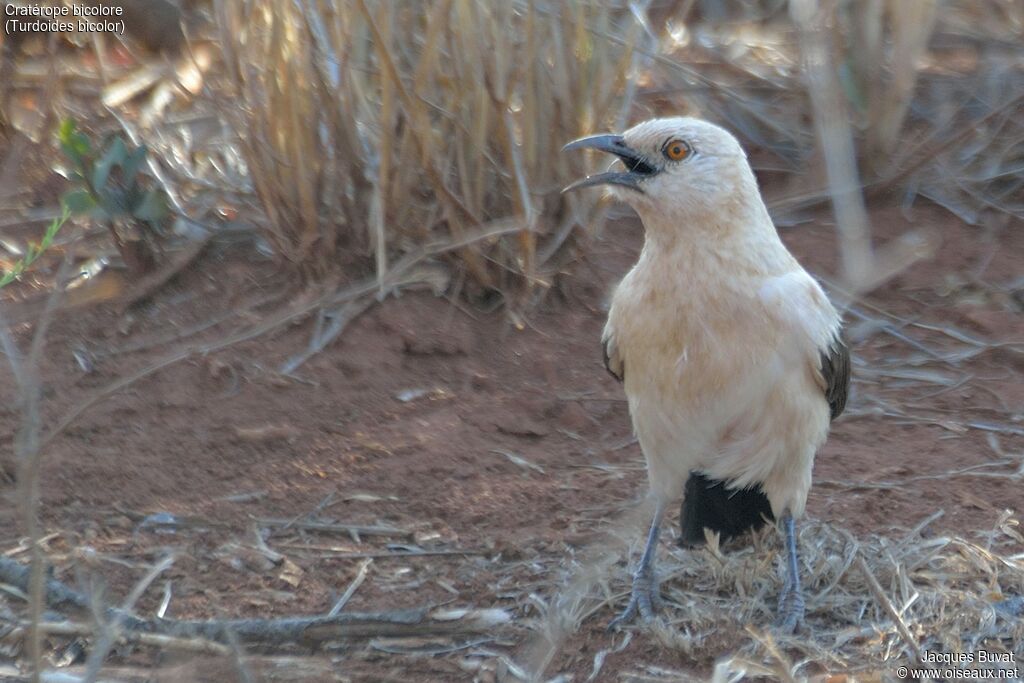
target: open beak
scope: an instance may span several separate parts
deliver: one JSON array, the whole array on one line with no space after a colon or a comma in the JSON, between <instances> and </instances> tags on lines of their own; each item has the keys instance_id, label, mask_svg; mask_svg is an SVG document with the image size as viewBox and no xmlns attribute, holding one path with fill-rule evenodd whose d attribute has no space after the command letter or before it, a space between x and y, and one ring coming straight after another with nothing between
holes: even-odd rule
<instances>
[{"instance_id":1,"label":"open beak","mask_svg":"<svg viewBox=\"0 0 1024 683\"><path fill-rule=\"evenodd\" d=\"M612 171L590 175L565 187L561 192L566 192L585 187L610 184L626 187L639 192L643 192L639 182L656 174L660 169L650 163L645 156L629 147L621 135L607 134L600 134L574 140L563 147L563 151L579 149L595 149L613 154L625 165L626 171Z\"/></svg>"}]
</instances>

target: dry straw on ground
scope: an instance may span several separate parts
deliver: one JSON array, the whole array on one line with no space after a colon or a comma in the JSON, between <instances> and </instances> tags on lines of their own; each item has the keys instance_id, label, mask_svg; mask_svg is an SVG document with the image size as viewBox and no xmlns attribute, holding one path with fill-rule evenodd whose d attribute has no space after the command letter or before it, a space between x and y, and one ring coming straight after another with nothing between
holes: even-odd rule
<instances>
[{"instance_id":1,"label":"dry straw on ground","mask_svg":"<svg viewBox=\"0 0 1024 683\"><path fill-rule=\"evenodd\" d=\"M713 538L707 548L693 552L676 548L660 562L664 622L645 629L641 637L658 637L664 646L679 652L684 662L706 658L708 647L731 652L716 662L712 680L725 682L766 676L769 680L804 681L826 673L843 674L867 681L891 680L900 665L914 666L924 653L1012 653L1015 663L1001 665L1010 669L1024 662L1024 556L1017 551L1024 540L1018 521L1006 514L982 542L927 532L940 513L927 518L908 533L860 538L839 527L814 520L804 524L800 536L808 613L805 627L796 635L782 635L770 627L775 614L783 561L778 534L770 528L721 549ZM552 600L525 663L527 670L551 676L562 639L585 620L609 617L628 597L628 576L613 564L619 552L606 548L581 557L563 591ZM661 671L656 675L639 671L636 680L690 680L693 671ZM622 637L594 656L591 680L598 680L605 659ZM975 659L974 663L953 664L957 668L989 668ZM607 580L613 570L617 580L611 588Z\"/></svg>"}]
</instances>

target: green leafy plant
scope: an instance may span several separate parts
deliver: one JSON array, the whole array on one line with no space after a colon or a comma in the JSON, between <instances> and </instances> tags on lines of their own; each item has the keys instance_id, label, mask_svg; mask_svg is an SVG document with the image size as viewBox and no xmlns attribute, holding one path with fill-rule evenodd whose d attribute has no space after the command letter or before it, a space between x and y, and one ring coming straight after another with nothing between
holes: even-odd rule
<instances>
[{"instance_id":1,"label":"green leafy plant","mask_svg":"<svg viewBox=\"0 0 1024 683\"><path fill-rule=\"evenodd\" d=\"M154 263L154 255L162 233L162 224L168 212L166 195L160 190L146 187L141 181L141 171L146 160L147 150L145 146L129 147L120 136L110 138L103 149L94 149L90 139L78 129L74 121L69 119L63 122L59 130L59 144L71 163L70 179L76 186L63 195L62 204L71 213L85 216L107 226L126 264L136 272L148 270Z\"/></svg>"},{"instance_id":2,"label":"green leafy plant","mask_svg":"<svg viewBox=\"0 0 1024 683\"><path fill-rule=\"evenodd\" d=\"M48 227L39 245L28 245L25 255L6 272L0 275L0 288L4 287L20 277L51 245L57 234L66 222L70 215L69 209L65 206L61 216L54 219Z\"/></svg>"}]
</instances>

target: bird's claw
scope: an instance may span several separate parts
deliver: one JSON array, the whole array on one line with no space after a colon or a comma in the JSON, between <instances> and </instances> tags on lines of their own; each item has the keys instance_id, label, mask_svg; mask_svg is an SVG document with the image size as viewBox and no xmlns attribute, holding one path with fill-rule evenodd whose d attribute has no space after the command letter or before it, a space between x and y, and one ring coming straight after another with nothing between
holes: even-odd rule
<instances>
[{"instance_id":1,"label":"bird's claw","mask_svg":"<svg viewBox=\"0 0 1024 683\"><path fill-rule=\"evenodd\" d=\"M639 615L641 622L648 623L657 618L657 613L662 603L657 584L651 572L644 572L640 571L634 577L630 599L625 609L608 624L607 631L619 630L623 626L631 622Z\"/></svg>"},{"instance_id":2,"label":"bird's claw","mask_svg":"<svg viewBox=\"0 0 1024 683\"><path fill-rule=\"evenodd\" d=\"M783 588L779 597L779 614L775 626L784 633L794 633L804 620L805 612L805 601L801 590L788 583Z\"/></svg>"}]
</instances>

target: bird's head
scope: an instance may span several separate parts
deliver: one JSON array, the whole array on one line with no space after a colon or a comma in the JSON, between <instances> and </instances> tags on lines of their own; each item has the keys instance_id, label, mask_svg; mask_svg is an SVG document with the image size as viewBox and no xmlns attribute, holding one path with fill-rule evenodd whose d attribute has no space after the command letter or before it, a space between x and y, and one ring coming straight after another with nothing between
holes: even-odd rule
<instances>
[{"instance_id":1,"label":"bird's head","mask_svg":"<svg viewBox=\"0 0 1024 683\"><path fill-rule=\"evenodd\" d=\"M630 204L643 216L650 212L682 218L691 217L708 211L719 212L727 205L745 202L751 197L759 199L755 180L744 152L735 137L721 127L700 119L679 117L648 120L620 134L593 135L570 142L562 150L595 149L616 155L622 167L589 176L568 186L564 191L599 185L607 185L615 197Z\"/></svg>"}]
</instances>

